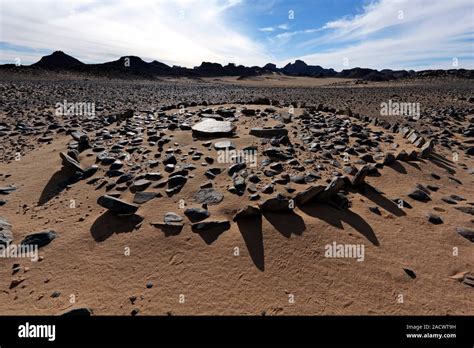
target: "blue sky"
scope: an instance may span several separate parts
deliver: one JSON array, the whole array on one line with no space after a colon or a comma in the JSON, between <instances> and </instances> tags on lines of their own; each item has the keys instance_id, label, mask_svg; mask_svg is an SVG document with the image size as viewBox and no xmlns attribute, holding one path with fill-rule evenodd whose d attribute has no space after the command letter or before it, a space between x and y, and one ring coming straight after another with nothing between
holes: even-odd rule
<instances>
[{"instance_id":1,"label":"blue sky","mask_svg":"<svg viewBox=\"0 0 474 348\"><path fill-rule=\"evenodd\" d=\"M61 50L87 63L110 61L126 55L136 55L150 61L155 59L171 65L193 67L204 61L250 65L263 65L269 62L282 66L296 59L303 59L308 63L340 70L357 66L382 69L474 68L474 4L471 0L103 0L0 0L0 63L13 63L18 57L23 65L30 64L55 50Z\"/></svg>"}]
</instances>

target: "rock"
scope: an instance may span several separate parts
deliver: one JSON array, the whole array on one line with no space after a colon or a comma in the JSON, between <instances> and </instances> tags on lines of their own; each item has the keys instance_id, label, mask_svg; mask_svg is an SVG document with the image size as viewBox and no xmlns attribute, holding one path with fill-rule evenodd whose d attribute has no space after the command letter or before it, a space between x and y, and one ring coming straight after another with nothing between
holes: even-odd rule
<instances>
[{"instance_id":1,"label":"rock","mask_svg":"<svg viewBox=\"0 0 474 348\"><path fill-rule=\"evenodd\" d=\"M198 222L204 220L210 216L210 215L209 211L204 209L198 208L189 208L184 211L184 213L188 218L191 222Z\"/></svg>"},{"instance_id":2,"label":"rock","mask_svg":"<svg viewBox=\"0 0 474 348\"><path fill-rule=\"evenodd\" d=\"M207 189L202 189L197 192L194 196L194 200L199 203L202 204L216 205L222 201L224 197L223 195L212 188L205 188Z\"/></svg>"},{"instance_id":3,"label":"rock","mask_svg":"<svg viewBox=\"0 0 474 348\"><path fill-rule=\"evenodd\" d=\"M434 149L434 145L432 141L427 141L421 148L420 158L429 158L431 154L432 154Z\"/></svg>"},{"instance_id":4,"label":"rock","mask_svg":"<svg viewBox=\"0 0 474 348\"><path fill-rule=\"evenodd\" d=\"M376 215L381 215L381 213L380 209L376 206L369 206L368 210L369 209L372 213L378 214Z\"/></svg>"},{"instance_id":5,"label":"rock","mask_svg":"<svg viewBox=\"0 0 474 348\"><path fill-rule=\"evenodd\" d=\"M230 141L218 141L220 142L216 142L214 145L215 150L219 151L220 150L226 150L235 149L235 148L234 144Z\"/></svg>"},{"instance_id":6,"label":"rock","mask_svg":"<svg viewBox=\"0 0 474 348\"><path fill-rule=\"evenodd\" d=\"M395 156L391 153L386 153L385 155L382 163L385 165L390 165L394 163L396 159L395 160Z\"/></svg>"},{"instance_id":7,"label":"rock","mask_svg":"<svg viewBox=\"0 0 474 348\"><path fill-rule=\"evenodd\" d=\"M98 171L99 167L96 165L92 165L84 169L84 171L82 175L83 180L84 179L88 178L92 176Z\"/></svg>"},{"instance_id":8,"label":"rock","mask_svg":"<svg viewBox=\"0 0 474 348\"><path fill-rule=\"evenodd\" d=\"M43 247L47 245L53 241L57 236L57 233L51 230L46 230L48 231L43 231L32 234L29 235L25 237L21 243L22 246L36 246L39 248Z\"/></svg>"},{"instance_id":9,"label":"rock","mask_svg":"<svg viewBox=\"0 0 474 348\"><path fill-rule=\"evenodd\" d=\"M97 203L101 206L117 214L126 215L134 214L138 209L138 205L128 203L120 199L108 195L104 195L98 198Z\"/></svg>"},{"instance_id":10,"label":"rock","mask_svg":"<svg viewBox=\"0 0 474 348\"><path fill-rule=\"evenodd\" d=\"M314 186L310 187L304 191L301 192L296 195L294 199L297 205L300 206L304 205L311 202L317 195L323 191L325 187L320 185L318 186Z\"/></svg>"},{"instance_id":11,"label":"rock","mask_svg":"<svg viewBox=\"0 0 474 348\"><path fill-rule=\"evenodd\" d=\"M13 236L11 230L11 224L9 224L5 218L0 217L0 247L9 245L13 240Z\"/></svg>"},{"instance_id":12,"label":"rock","mask_svg":"<svg viewBox=\"0 0 474 348\"><path fill-rule=\"evenodd\" d=\"M402 161L405 162L409 160L409 156L405 150L401 150L396 156L396 160Z\"/></svg>"},{"instance_id":13,"label":"rock","mask_svg":"<svg viewBox=\"0 0 474 348\"><path fill-rule=\"evenodd\" d=\"M273 198L271 198L260 204L259 207L262 212L277 212L292 211L292 208L290 208L290 201L286 198L282 197L278 195L277 197Z\"/></svg>"},{"instance_id":14,"label":"rock","mask_svg":"<svg viewBox=\"0 0 474 348\"><path fill-rule=\"evenodd\" d=\"M467 200L463 197L455 194L451 194L453 195L450 195L450 199L451 198L457 201L465 201Z\"/></svg>"},{"instance_id":15,"label":"rock","mask_svg":"<svg viewBox=\"0 0 474 348\"><path fill-rule=\"evenodd\" d=\"M259 183L261 180L257 175L253 174L248 177L249 182L254 183Z\"/></svg>"},{"instance_id":16,"label":"rock","mask_svg":"<svg viewBox=\"0 0 474 348\"><path fill-rule=\"evenodd\" d=\"M138 192L134 195L133 202L133 203L138 204L142 204L147 202L153 199L159 195L159 193L155 192Z\"/></svg>"},{"instance_id":17,"label":"rock","mask_svg":"<svg viewBox=\"0 0 474 348\"><path fill-rule=\"evenodd\" d=\"M79 162L76 161L72 158L66 154L62 152L60 152L60 156L62 160L62 164L66 167L70 169L75 172L79 172L83 173L84 171L80 165Z\"/></svg>"},{"instance_id":18,"label":"rock","mask_svg":"<svg viewBox=\"0 0 474 348\"><path fill-rule=\"evenodd\" d=\"M130 189L132 192L143 191L151 184L151 182L145 179L140 179L136 181L131 184Z\"/></svg>"},{"instance_id":19,"label":"rock","mask_svg":"<svg viewBox=\"0 0 474 348\"><path fill-rule=\"evenodd\" d=\"M206 137L211 137L228 136L232 134L236 127L232 123L228 121L217 121L211 118L207 118L193 126L192 127L193 134L197 136Z\"/></svg>"},{"instance_id":20,"label":"rock","mask_svg":"<svg viewBox=\"0 0 474 348\"><path fill-rule=\"evenodd\" d=\"M214 233L219 234L230 229L230 222L226 220L222 221L208 221L200 222L192 224L191 228L194 233Z\"/></svg>"},{"instance_id":21,"label":"rock","mask_svg":"<svg viewBox=\"0 0 474 348\"><path fill-rule=\"evenodd\" d=\"M286 154L279 149L277 148L270 148L264 151L264 155L268 156L270 159L279 161L284 160L288 160L293 158L293 157L287 154Z\"/></svg>"},{"instance_id":22,"label":"rock","mask_svg":"<svg viewBox=\"0 0 474 348\"><path fill-rule=\"evenodd\" d=\"M415 272L410 269L406 268L403 269L408 276L410 276L410 278L415 279L416 277L416 276Z\"/></svg>"},{"instance_id":23,"label":"rock","mask_svg":"<svg viewBox=\"0 0 474 348\"><path fill-rule=\"evenodd\" d=\"M180 222L184 219L182 217L172 212L169 212L165 214L164 218L164 222L167 223L173 223Z\"/></svg>"},{"instance_id":24,"label":"rock","mask_svg":"<svg viewBox=\"0 0 474 348\"><path fill-rule=\"evenodd\" d=\"M338 192L345 186L345 182L343 178L339 177L336 177L332 179L332 180L328 185L316 198L317 201L321 202L325 202L332 198Z\"/></svg>"},{"instance_id":25,"label":"rock","mask_svg":"<svg viewBox=\"0 0 474 348\"><path fill-rule=\"evenodd\" d=\"M233 183L235 188L237 192L237 194L242 195L245 193L246 185L245 179L239 176L237 176L233 179Z\"/></svg>"},{"instance_id":26,"label":"rock","mask_svg":"<svg viewBox=\"0 0 474 348\"><path fill-rule=\"evenodd\" d=\"M177 160L176 157L172 154L167 154L163 160L163 165L174 164L172 165L177 164Z\"/></svg>"},{"instance_id":27,"label":"rock","mask_svg":"<svg viewBox=\"0 0 474 348\"><path fill-rule=\"evenodd\" d=\"M153 181L157 181L163 178L163 175L161 173L157 172L154 172L150 173L146 173L145 175L145 179Z\"/></svg>"},{"instance_id":28,"label":"rock","mask_svg":"<svg viewBox=\"0 0 474 348\"><path fill-rule=\"evenodd\" d=\"M228 171L228 175L231 176L232 176L236 173L237 173L246 168L246 163L236 163L229 167Z\"/></svg>"},{"instance_id":29,"label":"rock","mask_svg":"<svg viewBox=\"0 0 474 348\"><path fill-rule=\"evenodd\" d=\"M171 189L175 190L180 189L185 185L188 180L185 176L179 175L175 175L168 179L168 188Z\"/></svg>"},{"instance_id":30,"label":"rock","mask_svg":"<svg viewBox=\"0 0 474 348\"><path fill-rule=\"evenodd\" d=\"M474 231L473 229L465 228L456 228L456 232L463 237L467 239L472 242L474 242Z\"/></svg>"},{"instance_id":31,"label":"rock","mask_svg":"<svg viewBox=\"0 0 474 348\"><path fill-rule=\"evenodd\" d=\"M329 204L337 209L348 209L350 206L350 202L346 195L341 192L337 192L335 195L331 196L331 197L328 202L328 204Z\"/></svg>"},{"instance_id":32,"label":"rock","mask_svg":"<svg viewBox=\"0 0 474 348\"><path fill-rule=\"evenodd\" d=\"M117 120L119 121L127 119L133 118L134 114L134 110L132 109L126 109L126 110L122 112L117 114Z\"/></svg>"},{"instance_id":33,"label":"rock","mask_svg":"<svg viewBox=\"0 0 474 348\"><path fill-rule=\"evenodd\" d=\"M408 193L408 195L409 197L415 200L422 202L426 202L431 200L430 196L427 193L420 189L415 189Z\"/></svg>"},{"instance_id":34,"label":"rock","mask_svg":"<svg viewBox=\"0 0 474 348\"><path fill-rule=\"evenodd\" d=\"M361 168L360 168L356 174L353 178L351 182L351 184L353 187L357 187L363 185L365 182L365 178L369 172L371 168L369 165L366 165Z\"/></svg>"},{"instance_id":35,"label":"rock","mask_svg":"<svg viewBox=\"0 0 474 348\"><path fill-rule=\"evenodd\" d=\"M474 215L474 207L472 206L459 206L454 208L466 214Z\"/></svg>"},{"instance_id":36,"label":"rock","mask_svg":"<svg viewBox=\"0 0 474 348\"><path fill-rule=\"evenodd\" d=\"M16 187L12 185L8 186L0 187L0 194L5 195L7 195L15 191L16 189Z\"/></svg>"},{"instance_id":37,"label":"rock","mask_svg":"<svg viewBox=\"0 0 474 348\"><path fill-rule=\"evenodd\" d=\"M453 199L450 197L443 196L444 197L440 197L442 198L440 199L446 203L455 205L456 203L457 205L457 201Z\"/></svg>"},{"instance_id":38,"label":"rock","mask_svg":"<svg viewBox=\"0 0 474 348\"><path fill-rule=\"evenodd\" d=\"M63 316L90 316L94 313L93 312L90 308L84 307L80 307L82 308L75 308L68 310L61 315Z\"/></svg>"},{"instance_id":39,"label":"rock","mask_svg":"<svg viewBox=\"0 0 474 348\"><path fill-rule=\"evenodd\" d=\"M430 213L427 213L427 217L428 221L434 224L442 224L443 222L443 221L438 215Z\"/></svg>"},{"instance_id":40,"label":"rock","mask_svg":"<svg viewBox=\"0 0 474 348\"><path fill-rule=\"evenodd\" d=\"M270 194L274 192L274 188L273 185L267 185L262 188L261 192L266 194Z\"/></svg>"},{"instance_id":41,"label":"rock","mask_svg":"<svg viewBox=\"0 0 474 348\"><path fill-rule=\"evenodd\" d=\"M252 128L250 131L250 135L257 136L255 137L268 138L285 136L288 134L288 130L284 128Z\"/></svg>"},{"instance_id":42,"label":"rock","mask_svg":"<svg viewBox=\"0 0 474 348\"><path fill-rule=\"evenodd\" d=\"M246 207L241 209L234 215L233 220L235 222L241 219L250 218L261 216L261 212L259 208L254 206L247 205Z\"/></svg>"}]
</instances>

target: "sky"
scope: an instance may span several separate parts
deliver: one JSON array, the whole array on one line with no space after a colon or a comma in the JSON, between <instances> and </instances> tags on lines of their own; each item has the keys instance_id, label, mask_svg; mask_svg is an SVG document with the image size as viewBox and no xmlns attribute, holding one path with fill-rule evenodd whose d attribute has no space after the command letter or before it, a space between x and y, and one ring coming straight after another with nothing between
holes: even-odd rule
<instances>
[{"instance_id":1,"label":"sky","mask_svg":"<svg viewBox=\"0 0 474 348\"><path fill-rule=\"evenodd\" d=\"M358 67L381 69L446 69L459 68L474 69L474 0L100 0L0 0L0 64L15 63L16 59L25 66L59 49L86 63L99 63L115 60L122 56L136 55L147 61L157 60L170 65L193 67L205 62L231 63L262 66L270 62L280 67L299 58L310 64L340 70Z\"/></svg>"}]
</instances>

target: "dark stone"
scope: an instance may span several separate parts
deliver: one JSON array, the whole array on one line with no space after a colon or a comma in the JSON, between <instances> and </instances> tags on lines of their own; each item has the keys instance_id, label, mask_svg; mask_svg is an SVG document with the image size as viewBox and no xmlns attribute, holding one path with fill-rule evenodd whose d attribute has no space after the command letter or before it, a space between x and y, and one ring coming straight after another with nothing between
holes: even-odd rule
<instances>
[{"instance_id":1,"label":"dark stone","mask_svg":"<svg viewBox=\"0 0 474 348\"><path fill-rule=\"evenodd\" d=\"M456 232L463 237L467 239L472 242L474 242L474 231L473 229L465 228L456 228Z\"/></svg>"},{"instance_id":2,"label":"dark stone","mask_svg":"<svg viewBox=\"0 0 474 348\"><path fill-rule=\"evenodd\" d=\"M474 215L474 207L472 206L459 206L454 208L466 214Z\"/></svg>"},{"instance_id":3,"label":"dark stone","mask_svg":"<svg viewBox=\"0 0 474 348\"><path fill-rule=\"evenodd\" d=\"M27 245L31 246L35 246L35 245L39 248L43 247L47 245L53 241L57 236L57 233L51 230L46 230L48 231L43 231L26 236L21 243L22 247Z\"/></svg>"},{"instance_id":4,"label":"dark stone","mask_svg":"<svg viewBox=\"0 0 474 348\"><path fill-rule=\"evenodd\" d=\"M184 211L184 214L188 217L191 222L198 222L203 220L209 217L210 215L209 211L204 209L198 208L189 208Z\"/></svg>"},{"instance_id":5,"label":"dark stone","mask_svg":"<svg viewBox=\"0 0 474 348\"><path fill-rule=\"evenodd\" d=\"M409 197L417 201L424 202L430 201L431 199L429 195L427 193L420 189L415 189L408 193L408 195Z\"/></svg>"},{"instance_id":6,"label":"dark stone","mask_svg":"<svg viewBox=\"0 0 474 348\"><path fill-rule=\"evenodd\" d=\"M155 192L138 192L134 195L133 202L133 203L138 204L142 204L147 202L153 199L159 195L159 193Z\"/></svg>"},{"instance_id":7,"label":"dark stone","mask_svg":"<svg viewBox=\"0 0 474 348\"><path fill-rule=\"evenodd\" d=\"M208 221L200 222L192 224L191 228L194 233L219 233L219 234L230 229L230 222L226 220L224 221Z\"/></svg>"},{"instance_id":8,"label":"dark stone","mask_svg":"<svg viewBox=\"0 0 474 348\"><path fill-rule=\"evenodd\" d=\"M9 245L12 241L13 240L13 236L11 230L11 224L8 223L4 218L0 217L0 246L5 246Z\"/></svg>"},{"instance_id":9,"label":"dark stone","mask_svg":"<svg viewBox=\"0 0 474 348\"><path fill-rule=\"evenodd\" d=\"M181 188L186 184L187 180L187 178L181 175L177 175L170 177L168 181L168 188L171 189Z\"/></svg>"},{"instance_id":10,"label":"dark stone","mask_svg":"<svg viewBox=\"0 0 474 348\"><path fill-rule=\"evenodd\" d=\"M167 223L177 223L182 221L183 219L182 217L172 212L169 212L165 214L164 218L164 222Z\"/></svg>"},{"instance_id":11,"label":"dark stone","mask_svg":"<svg viewBox=\"0 0 474 348\"><path fill-rule=\"evenodd\" d=\"M117 214L124 214L122 215L134 214L138 209L138 205L128 203L120 199L108 195L104 195L98 198L97 203L101 206Z\"/></svg>"},{"instance_id":12,"label":"dark stone","mask_svg":"<svg viewBox=\"0 0 474 348\"><path fill-rule=\"evenodd\" d=\"M438 215L430 213L427 213L427 217L428 221L434 224L442 224L443 222L443 220Z\"/></svg>"},{"instance_id":13,"label":"dark stone","mask_svg":"<svg viewBox=\"0 0 474 348\"><path fill-rule=\"evenodd\" d=\"M131 191L135 192L140 191L144 191L151 183L151 182L145 179L140 179L136 181L132 183L132 184L130 187Z\"/></svg>"},{"instance_id":14,"label":"dark stone","mask_svg":"<svg viewBox=\"0 0 474 348\"><path fill-rule=\"evenodd\" d=\"M290 207L290 201L286 198L279 196L278 196L274 198L271 198L260 204L259 207L262 212L274 212L293 211Z\"/></svg>"},{"instance_id":15,"label":"dark stone","mask_svg":"<svg viewBox=\"0 0 474 348\"><path fill-rule=\"evenodd\" d=\"M246 207L241 209L234 215L233 220L233 221L237 221L241 219L248 218L258 217L262 215L261 214L260 208L248 205Z\"/></svg>"},{"instance_id":16,"label":"dark stone","mask_svg":"<svg viewBox=\"0 0 474 348\"><path fill-rule=\"evenodd\" d=\"M219 203L223 200L224 196L223 195L212 188L205 188L207 189L202 189L197 192L194 196L194 200L199 203L203 204L203 203L211 205L215 205Z\"/></svg>"},{"instance_id":17,"label":"dark stone","mask_svg":"<svg viewBox=\"0 0 474 348\"><path fill-rule=\"evenodd\" d=\"M84 171L80 165L79 162L76 161L72 158L66 154L62 152L60 152L60 156L62 160L62 164L66 167L70 169L75 172L79 172L83 173Z\"/></svg>"},{"instance_id":18,"label":"dark stone","mask_svg":"<svg viewBox=\"0 0 474 348\"><path fill-rule=\"evenodd\" d=\"M75 308L67 311L62 314L62 316L91 316L93 312L92 310L86 307L81 307L83 308Z\"/></svg>"},{"instance_id":19,"label":"dark stone","mask_svg":"<svg viewBox=\"0 0 474 348\"><path fill-rule=\"evenodd\" d=\"M269 138L276 137L285 136L288 134L288 130L284 128L270 128L266 129L262 128L252 128L250 131L250 135L263 138Z\"/></svg>"},{"instance_id":20,"label":"dark stone","mask_svg":"<svg viewBox=\"0 0 474 348\"><path fill-rule=\"evenodd\" d=\"M378 214L376 215L381 215L380 209L376 206L369 206L368 210L369 209L372 213Z\"/></svg>"},{"instance_id":21,"label":"dark stone","mask_svg":"<svg viewBox=\"0 0 474 348\"><path fill-rule=\"evenodd\" d=\"M313 186L297 194L294 199L297 205L300 206L304 205L312 201L319 193L323 191L325 187L323 186Z\"/></svg>"}]
</instances>

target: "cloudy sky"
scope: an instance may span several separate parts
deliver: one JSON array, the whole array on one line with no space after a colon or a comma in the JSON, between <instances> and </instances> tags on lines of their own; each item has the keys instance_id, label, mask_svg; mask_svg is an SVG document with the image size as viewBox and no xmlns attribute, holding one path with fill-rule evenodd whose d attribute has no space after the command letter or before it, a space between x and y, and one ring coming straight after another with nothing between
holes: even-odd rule
<instances>
[{"instance_id":1,"label":"cloudy sky","mask_svg":"<svg viewBox=\"0 0 474 348\"><path fill-rule=\"evenodd\" d=\"M225 0L0 0L0 63L14 63L16 58L20 58L22 64L30 64L55 50L61 50L87 63L96 63L115 60L121 56L136 55L148 61L157 60L172 65L193 67L204 61L250 65L263 65L271 61L281 66L296 59L302 59L308 63L340 70L355 67L403 69L451 68L455 67L474 69L474 0Z\"/></svg>"}]
</instances>

